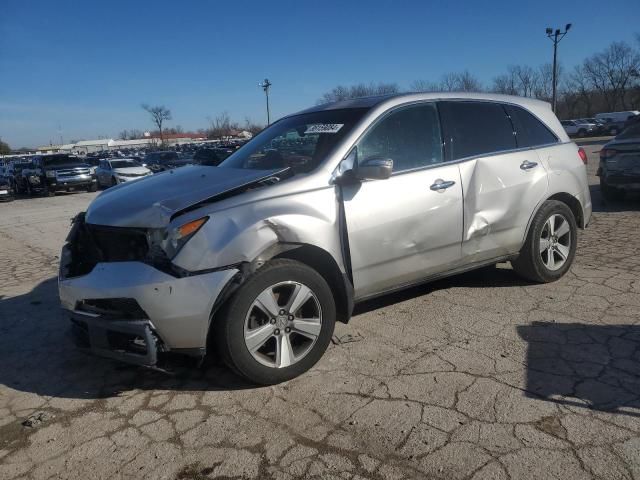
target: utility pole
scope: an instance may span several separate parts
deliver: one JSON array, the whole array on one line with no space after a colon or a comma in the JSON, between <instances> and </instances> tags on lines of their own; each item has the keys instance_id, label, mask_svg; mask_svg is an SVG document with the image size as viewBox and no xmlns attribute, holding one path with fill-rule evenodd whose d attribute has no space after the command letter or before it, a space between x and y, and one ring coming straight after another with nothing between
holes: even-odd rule
<instances>
[{"instance_id":1,"label":"utility pole","mask_svg":"<svg viewBox=\"0 0 640 480\"><path fill-rule=\"evenodd\" d=\"M267 126L271 125L270 124L270 116L269 95L269 89L272 84L271 83L266 77L263 82L259 83L258 86L262 88L265 93L266 97L267 122Z\"/></svg>"},{"instance_id":2,"label":"utility pole","mask_svg":"<svg viewBox=\"0 0 640 480\"><path fill-rule=\"evenodd\" d=\"M565 27L564 31L557 29L554 31L551 27L546 28L546 34L549 39L553 42L553 66L552 83L553 81L552 90L552 108L554 113L556 112L557 98L557 48L558 44L571 28L572 24L568 23Z\"/></svg>"}]
</instances>

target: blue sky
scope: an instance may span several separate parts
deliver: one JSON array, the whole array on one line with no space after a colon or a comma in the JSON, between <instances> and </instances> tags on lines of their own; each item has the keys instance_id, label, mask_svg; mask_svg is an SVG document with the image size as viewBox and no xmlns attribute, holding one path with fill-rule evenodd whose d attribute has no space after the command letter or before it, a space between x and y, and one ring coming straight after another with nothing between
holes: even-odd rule
<instances>
[{"instance_id":1,"label":"blue sky","mask_svg":"<svg viewBox=\"0 0 640 480\"><path fill-rule=\"evenodd\" d=\"M207 118L228 110L233 119L243 121L246 116L264 123L264 95L257 85L266 75L273 84L271 95L273 118L307 107L335 85L374 81L396 82L405 89L416 79L437 80L444 72L468 70L487 83L510 64L539 65L551 59L551 43L544 35L545 27L573 23L573 29L560 45L560 59L567 69L616 40L634 41L634 34L640 32L640 0L620 0L610 5L602 0L514 2L509 0L442 2L416 1L263 1L225 2L203 1L57 1L0 0L0 137L14 147L58 143L61 133L65 140L116 136L123 128L151 129L151 124L140 103L163 104L172 109L174 121L168 123L192 130L207 126Z\"/></svg>"}]
</instances>

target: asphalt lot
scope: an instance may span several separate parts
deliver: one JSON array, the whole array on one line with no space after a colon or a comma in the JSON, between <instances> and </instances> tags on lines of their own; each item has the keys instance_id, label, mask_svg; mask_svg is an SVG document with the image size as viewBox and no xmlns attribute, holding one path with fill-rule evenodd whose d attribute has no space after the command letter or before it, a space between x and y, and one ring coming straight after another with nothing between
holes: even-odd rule
<instances>
[{"instance_id":1,"label":"asphalt lot","mask_svg":"<svg viewBox=\"0 0 640 480\"><path fill-rule=\"evenodd\" d=\"M154 479L257 478L288 479L302 477L357 479L447 478L499 479L566 478L640 479L640 197L604 205L595 186L598 144L586 145L595 211L590 227L580 234L577 258L570 273L553 285L530 285L516 277L507 264L462 275L360 305L350 325L337 325L335 341L319 364L304 376L279 386L253 389L211 360L203 368L172 377L83 355L72 348L67 336L67 320L58 307L56 280L57 257L72 216L87 206L95 194L66 194L53 198L21 199L0 208L0 478L150 478Z\"/></svg>"}]
</instances>

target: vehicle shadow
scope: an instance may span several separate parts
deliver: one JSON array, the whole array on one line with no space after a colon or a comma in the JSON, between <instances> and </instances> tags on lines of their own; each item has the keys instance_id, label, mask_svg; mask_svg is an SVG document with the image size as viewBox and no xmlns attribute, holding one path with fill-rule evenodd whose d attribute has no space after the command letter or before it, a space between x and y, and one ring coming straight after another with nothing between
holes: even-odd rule
<instances>
[{"instance_id":1,"label":"vehicle shadow","mask_svg":"<svg viewBox=\"0 0 640 480\"><path fill-rule=\"evenodd\" d=\"M110 360L88 355L75 348L69 332L69 320L60 307L56 278L50 278L42 282L30 291L21 295L9 297L0 296L0 348L3 360L0 364L0 384L18 390L51 397L90 399L106 398L131 389L198 391L240 390L256 387L242 379L226 368L214 353L207 356L203 365L198 366L193 359L173 355L168 366L172 371L173 375L148 369L118 363ZM525 283L511 269L490 267L434 282L375 299L360 305L356 314L386 306L436 290L453 286L481 287L512 286Z\"/></svg>"},{"instance_id":2,"label":"vehicle shadow","mask_svg":"<svg viewBox=\"0 0 640 480\"><path fill-rule=\"evenodd\" d=\"M171 367L173 374L118 363L110 360L88 355L76 348L69 333L69 320L60 307L56 278L51 278L42 282L29 292L18 296L8 297L0 295L0 350L2 357L0 364L0 384L13 389L49 397L84 399L106 398L117 395L121 392L134 389L196 391L240 390L255 387L234 374L213 355L208 355L204 364L200 366L191 358L172 356Z\"/></svg>"},{"instance_id":3,"label":"vehicle shadow","mask_svg":"<svg viewBox=\"0 0 640 480\"><path fill-rule=\"evenodd\" d=\"M533 398L540 398L560 404L640 417L640 325L594 325L575 323L564 324L541 322L535 322L530 325L517 327L518 335L528 343L526 361L526 395Z\"/></svg>"}]
</instances>

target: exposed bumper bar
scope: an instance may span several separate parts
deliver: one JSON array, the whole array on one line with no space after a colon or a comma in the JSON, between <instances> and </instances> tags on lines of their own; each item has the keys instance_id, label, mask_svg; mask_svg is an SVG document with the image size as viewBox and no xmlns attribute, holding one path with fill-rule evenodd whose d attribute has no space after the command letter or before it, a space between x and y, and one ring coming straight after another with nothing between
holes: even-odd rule
<instances>
[{"instance_id":1,"label":"exposed bumper bar","mask_svg":"<svg viewBox=\"0 0 640 480\"><path fill-rule=\"evenodd\" d=\"M129 320L125 321L113 320L105 320L92 315L83 314L76 312L70 312L72 320L72 333L77 346L96 355L136 365L152 367L156 365L159 347L159 340L153 331L151 322L147 320Z\"/></svg>"}]
</instances>

